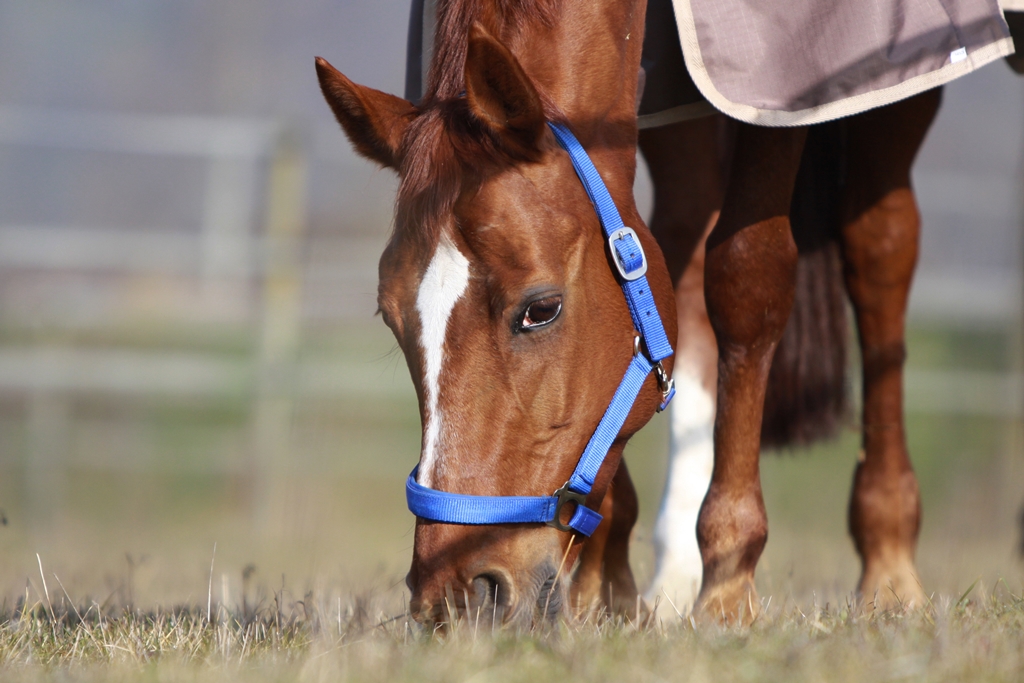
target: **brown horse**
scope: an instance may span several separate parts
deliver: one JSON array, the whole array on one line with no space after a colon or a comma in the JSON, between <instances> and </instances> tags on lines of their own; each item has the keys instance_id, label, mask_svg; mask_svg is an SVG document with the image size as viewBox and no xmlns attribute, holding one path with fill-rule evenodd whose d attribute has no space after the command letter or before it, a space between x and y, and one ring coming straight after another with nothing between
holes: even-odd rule
<instances>
[{"instance_id":1,"label":"brown horse","mask_svg":"<svg viewBox=\"0 0 1024 683\"><path fill-rule=\"evenodd\" d=\"M627 225L635 228L649 256L648 275L659 311L673 343L676 327L672 287L663 259L633 203L636 130L635 106L644 14L643 0L605 4L582 0L544 3L456 0L440 5L434 54L425 100L419 105L353 83L321 59L316 63L324 95L358 152L399 172L395 230L380 262L379 308L405 355L419 399L423 431L418 483L442 491L481 495L546 495L560 487L568 478L632 358L635 328L609 263L606 242L588 198L545 121L568 123L597 166ZM586 605L598 596L602 573L611 593L636 605L637 592L627 563L628 536L636 517L636 497L620 455L627 439L649 420L662 396L652 379L647 382L598 475L587 503L607 520L583 548L570 534L542 525L465 526L417 520L412 566L408 576L414 617L439 622L456 611L502 615L518 625L557 613L566 602L566 577L579 558L581 579L572 600Z\"/></svg>"},{"instance_id":2,"label":"brown horse","mask_svg":"<svg viewBox=\"0 0 1024 683\"><path fill-rule=\"evenodd\" d=\"M423 433L419 483L440 490L482 495L547 494L565 482L630 359L634 327L610 269L602 232L566 157L552 139L544 120L567 121L593 158L627 223L636 228L649 254L651 284L666 327L675 330L672 282L676 284L680 329L685 336L679 362L693 396L705 392L702 413L683 400L674 413L707 433L714 418L715 465L698 524L703 580L697 610L716 616L749 618L758 609L752 574L768 534L758 472L763 407L773 355L788 320L797 285L797 248L788 219L807 130L737 127L726 183L716 176L720 153L713 119L646 132L639 138L656 184L655 228L669 257L670 276L632 200L636 137L635 108L644 2L593 3L580 0L542 3L455 0L441 4L426 99L419 106L351 82L321 59L316 62L324 95L358 151L400 173L395 232L380 262L380 310L405 354L420 402ZM921 598L912 560L920 507L902 430L903 313L916 254L918 217L909 188L909 168L939 101L933 93L843 123L847 140L839 235L847 287L854 304L865 361L864 447L851 501L851 530L865 566L860 591L881 603ZM636 495L620 457L626 441L653 414L659 394L650 381L617 439L587 501L607 520L583 547L565 532L541 526L460 526L418 520L409 578L414 616L437 622L457 611L502 615L521 625L556 613L565 602L564 579L576 564L572 602L586 605L599 596L612 608L635 610L637 592L628 563L628 540L637 512ZM666 535L693 533L678 525ZM705 253L701 238L713 224Z\"/></svg>"},{"instance_id":3,"label":"brown horse","mask_svg":"<svg viewBox=\"0 0 1024 683\"><path fill-rule=\"evenodd\" d=\"M842 371L845 309L831 280L842 279L854 309L863 361L862 446L849 507L850 530L863 566L858 592L869 607L921 604L924 596L913 562L920 517L919 495L905 442L902 409L905 310L917 254L920 221L910 184L910 167L939 106L940 91L934 90L883 108L813 128L808 144L808 129L769 129L709 118L641 131L639 141L654 182L655 204L651 227L663 249L676 289L680 339L675 372L678 394L674 407L670 471L655 533L658 565L648 599L666 595L681 609L697 598L696 608L717 616L751 618L759 608L752 576L768 534L757 464L763 439L775 445L813 440L822 424L842 412ZM825 183L797 170L825 153ZM832 205L807 217L804 207L809 182L818 202ZM839 151L822 147L837 137L843 142ZM832 242L838 243L841 259L829 258ZM815 364L813 359L831 353L834 357ZM762 409L773 415L762 425Z\"/></svg>"}]
</instances>

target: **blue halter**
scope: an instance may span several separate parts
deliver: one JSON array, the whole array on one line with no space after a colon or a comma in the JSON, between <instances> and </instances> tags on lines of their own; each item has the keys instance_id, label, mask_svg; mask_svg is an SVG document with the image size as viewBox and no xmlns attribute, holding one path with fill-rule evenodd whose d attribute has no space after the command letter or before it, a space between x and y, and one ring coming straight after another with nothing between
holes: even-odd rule
<instances>
[{"instance_id":1,"label":"blue halter","mask_svg":"<svg viewBox=\"0 0 1024 683\"><path fill-rule=\"evenodd\" d=\"M675 393L673 381L669 379L661 361L673 354L646 277L647 261L636 233L625 225L600 175L582 146L565 125L548 122L559 143L569 154L576 172L593 204L611 249L612 258L635 326L644 341L641 349L640 336L635 340L632 361L569 480L551 496L479 496L450 493L427 488L416 481L418 468L414 468L407 481L406 488L408 507L417 517L445 523L474 525L516 523L545 523L563 531L574 531L589 537L600 523L603 516L585 506L586 498L614 440L620 431L648 375L655 372L663 398L659 411L665 408ZM571 502L577 506L567 526L560 521L561 507Z\"/></svg>"}]
</instances>

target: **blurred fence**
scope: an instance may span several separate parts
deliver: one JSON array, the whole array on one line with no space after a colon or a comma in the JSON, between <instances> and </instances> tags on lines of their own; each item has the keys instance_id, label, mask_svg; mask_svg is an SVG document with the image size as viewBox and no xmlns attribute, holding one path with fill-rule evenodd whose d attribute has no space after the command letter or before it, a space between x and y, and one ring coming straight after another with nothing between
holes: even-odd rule
<instances>
[{"instance_id":1,"label":"blurred fence","mask_svg":"<svg viewBox=\"0 0 1024 683\"><path fill-rule=\"evenodd\" d=\"M300 131L274 121L178 116L137 116L1 107L0 150L47 150L50 155L103 154L107 165L131 158L133 166L186 158L199 173L199 225L138 229L130 225L0 224L0 281L7 293L0 325L0 403L23 405L26 425L26 500L42 506L32 514L41 518L66 483L64 461L76 400L106 397L129 403L140 397L219 400L245 405L252 431L247 466L255 480L254 500L270 501L254 511L256 522L265 527L282 494L273 490L289 453L294 406L296 399L408 395L408 386L379 382L379 369L344 354L300 354L302 330L313 321L367 319L376 286L376 261L382 245L379 237L312 236L306 231L309 157ZM1021 283L1019 270L940 276L923 272L915 284L910 319L917 324L952 328L981 326L1007 338L1005 366L1012 371L965 369L910 369L906 380L909 411L1018 418L1024 410L1024 381L1021 374ZM996 206L1016 201L1016 178L974 180L924 175L918 179L922 205L958 211L966 201ZM247 340L225 352L166 332L192 325L231 328ZM94 333L124 327L127 320L142 320L162 331L143 343L125 343L119 333ZM93 335L63 334L64 330L93 330ZM49 190L56 194L70 191L57 183Z\"/></svg>"},{"instance_id":2,"label":"blurred fence","mask_svg":"<svg viewBox=\"0 0 1024 683\"><path fill-rule=\"evenodd\" d=\"M84 226L2 226L0 264L5 267L52 268L196 274L208 281L245 276L255 271L256 261L251 227L257 205L260 162L274 155L283 135L280 125L263 121L193 117L116 115L5 107L0 110L0 144L72 151L90 151L149 157L188 157L200 159L206 166L204 206L201 232L197 235L186 231L130 232L97 229Z\"/></svg>"},{"instance_id":3,"label":"blurred fence","mask_svg":"<svg viewBox=\"0 0 1024 683\"><path fill-rule=\"evenodd\" d=\"M229 359L174 347L131 351L86 345L76 348L37 342L37 335L27 344L0 343L0 392L61 392L217 396L243 396L278 372L257 369L295 353L302 318L368 318L366 295L376 289L376 259L382 246L376 238L336 236L310 240L306 233L307 157L300 132L276 122L247 119L98 114L6 107L0 107L0 147L42 147L66 152L89 151L147 158L154 163L171 156L198 159L204 169L203 197L189 199L203 206L201 225L162 229L76 225L0 225L0 278L16 293L25 281L50 280L53 289L32 292L5 306L3 324L9 327L116 327L131 318L164 325L206 323L241 326L255 332L260 342L254 358ZM316 394L348 391L349 383L323 380L349 374L350 368L316 364L297 372L299 390ZM119 292L102 298L114 304L83 305L71 312L60 302L95 302L88 289ZM303 297L303 289L316 289L315 296ZM331 307L317 304L331 297ZM53 187L57 195L68 188Z\"/></svg>"},{"instance_id":4,"label":"blurred fence","mask_svg":"<svg viewBox=\"0 0 1024 683\"><path fill-rule=\"evenodd\" d=\"M153 296L147 313L150 317L262 325L257 359L225 359L178 349L154 349L143 352L103 348L55 348L45 345L0 345L0 393L53 392L194 395L245 395L281 372L259 369L294 354L303 317L347 317L358 304L318 312L317 301L344 298L352 288L364 293L375 290L375 261L381 245L376 239L336 237L307 246L305 233L306 158L298 132L273 121L230 118L104 114L0 106L0 146L100 152L153 159L183 157L201 160L204 170L201 225L199 231L190 228L133 230L130 225L106 228L83 225L0 225L0 274L6 282L39 274L60 282L59 273L72 273L82 277L66 281L68 301L82 298L81 291L109 276L164 278L183 292L170 303ZM924 273L916 280L912 300L910 320L946 326L980 325L1016 334L1021 320L1021 283L1018 271L1003 271L942 276ZM909 402L931 410L991 414L1019 414L1024 406L1018 377L954 373L911 374ZM927 173L917 181L922 203L937 211L1006 205L1006 194L1016 198L1016 178L970 178ZM327 395L365 387L367 383L343 381L356 367L320 363L297 370L297 390ZM100 307L86 317L93 326L118 325L125 309ZM985 399L943 403L934 397L959 393L935 390L946 385L976 389L967 393ZM59 311L46 324L82 324L83 311L62 318ZM303 286L329 290L303 300ZM138 285L138 278L121 282L126 289Z\"/></svg>"},{"instance_id":5,"label":"blurred fence","mask_svg":"<svg viewBox=\"0 0 1024 683\"><path fill-rule=\"evenodd\" d=\"M143 277L179 292L166 307L167 297L153 296L142 303L147 318L164 326L196 321L246 326L257 341L249 357L233 358L219 354L156 344L144 349L119 347L118 343L68 343L52 329L62 327L61 315L43 313L44 341L8 330L9 342L0 346L0 393L25 401L27 408L26 499L38 507L30 516L43 519L61 497L73 398L105 396L129 400L143 396L230 398L252 402L254 458L252 470L263 489L273 478L274 463L286 453L300 321L303 241L306 218L307 170L300 134L278 123L253 120L88 114L3 107L0 111L0 145L94 152L151 159L184 157L198 160L204 173L201 229L132 230L130 226L104 228L76 225L0 225L0 271L8 284L21 277L39 277L60 282L60 274L75 274L55 297L82 298L82 289L104 285L127 294ZM93 329L123 325L124 308L101 306L85 317L85 324ZM82 327L83 315L70 315L65 323ZM4 326L19 327L10 315Z\"/></svg>"}]
</instances>

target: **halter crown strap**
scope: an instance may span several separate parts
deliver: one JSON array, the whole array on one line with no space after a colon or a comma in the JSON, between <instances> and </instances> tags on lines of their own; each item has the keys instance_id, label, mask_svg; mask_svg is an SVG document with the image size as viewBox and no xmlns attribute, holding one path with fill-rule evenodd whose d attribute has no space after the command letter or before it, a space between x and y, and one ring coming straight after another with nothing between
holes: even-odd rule
<instances>
[{"instance_id":1,"label":"halter crown strap","mask_svg":"<svg viewBox=\"0 0 1024 683\"><path fill-rule=\"evenodd\" d=\"M568 152L576 172L593 204L609 244L611 259L616 270L633 320L643 339L645 350L635 348L633 357L611 401L583 452L573 474L563 487L550 496L478 496L443 492L423 486L416 481L418 468L414 468L406 483L408 508L418 517L446 523L467 524L546 523L564 531L574 531L590 537L603 517L585 505L586 498L613 442L619 433L648 375L653 371L658 373L659 383L665 382L662 410L675 393L661 366L661 361L673 353L646 277L647 260L636 233L625 225L605 184L583 147L564 124L548 122L559 144ZM567 525L561 522L561 509L570 502L576 507Z\"/></svg>"},{"instance_id":2,"label":"halter crown strap","mask_svg":"<svg viewBox=\"0 0 1024 683\"><path fill-rule=\"evenodd\" d=\"M646 277L647 260L635 232L624 225L620 214L602 178L581 144L564 124L549 122L549 126L560 144L568 153L578 176L592 202L612 251L612 258L622 279L621 284L635 325L642 335L652 362L658 362L672 355L673 350L669 342Z\"/></svg>"}]
</instances>

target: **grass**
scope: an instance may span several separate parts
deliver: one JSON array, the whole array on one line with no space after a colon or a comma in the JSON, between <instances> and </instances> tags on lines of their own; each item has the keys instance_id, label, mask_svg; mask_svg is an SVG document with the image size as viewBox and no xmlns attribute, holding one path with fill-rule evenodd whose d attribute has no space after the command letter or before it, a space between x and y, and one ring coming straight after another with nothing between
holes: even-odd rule
<instances>
[{"instance_id":1,"label":"grass","mask_svg":"<svg viewBox=\"0 0 1024 683\"><path fill-rule=\"evenodd\" d=\"M767 610L749 630L702 626L674 620L639 628L629 621L565 622L534 632L516 634L463 627L447 635L421 632L404 617L403 579L411 554L412 518L405 509L402 484L417 455L420 436L417 406L401 358L388 353L394 344L381 324L371 328L307 338L304 353L368 365L374 392L354 383L352 395L306 398L296 403L288 459L270 503L256 495L249 399L235 396L203 402L82 397L70 402L53 485L42 501L29 499L30 465L27 403L0 403L0 509L9 523L0 526L0 681L498 681L613 680L617 681L1002 680L1024 680L1024 604L1019 597L1024 578L1016 552L1022 473L1019 420L910 413L907 424L911 453L921 483L924 517L918 560L923 585L936 596L924 612L858 615L846 607L859 567L845 528L846 504L859 441L852 429L833 444L763 458L761 469L771 534L756 577ZM653 571L651 533L666 465L667 420L658 417L629 444L626 457L641 498L641 515L631 552L638 583L644 585ZM1005 367L1006 344L1000 335L914 330L910 360L918 367L962 367L993 372ZM202 331L181 337L181 345L244 357L249 341ZM145 347L151 336L124 334L123 343Z\"/></svg>"},{"instance_id":2,"label":"grass","mask_svg":"<svg viewBox=\"0 0 1024 683\"><path fill-rule=\"evenodd\" d=\"M1019 681L1024 674L1024 599L1003 587L986 595L974 585L963 596L938 598L921 611L862 613L846 605L770 604L751 627L730 627L679 620L639 625L627 619L564 621L529 632L514 633L464 621L446 633L422 630L402 613L389 619L382 598L286 600L281 592L259 610L231 613L214 606L150 612L125 609L114 615L97 604L74 606L64 597L24 604L0 617L0 677L5 681L418 681L660 681L850 681L911 680Z\"/></svg>"}]
</instances>

